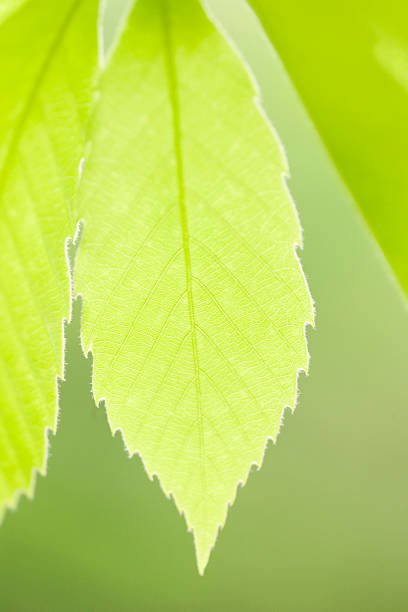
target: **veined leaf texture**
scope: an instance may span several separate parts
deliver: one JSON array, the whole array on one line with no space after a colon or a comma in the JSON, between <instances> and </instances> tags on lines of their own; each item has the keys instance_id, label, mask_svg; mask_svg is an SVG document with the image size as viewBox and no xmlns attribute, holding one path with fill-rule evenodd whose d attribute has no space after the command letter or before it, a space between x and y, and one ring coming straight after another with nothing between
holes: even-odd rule
<instances>
[{"instance_id":1,"label":"veined leaf texture","mask_svg":"<svg viewBox=\"0 0 408 612\"><path fill-rule=\"evenodd\" d=\"M305 325L313 320L312 302L295 250L302 242L299 221L285 182L288 167L277 137L255 101L256 89L238 56L196 0L138 0L118 44L102 72L97 71L95 3L88 0L53 4L43 1L27 2L2 24L3 61L12 97L3 95L2 148L2 292L1 371L2 435L2 500L9 500L17 489L28 489L32 469L44 466L44 428L56 426L55 374L61 370L61 319L69 311L69 291L63 245L82 218L85 232L76 263L75 288L84 298L83 344L94 352L94 396L105 399L111 430L121 429L128 452L140 454L149 475L157 474L165 494L171 494L194 534L199 569L202 573L239 483L246 481L251 464L261 464L267 439L276 440L285 406L295 407L298 372L308 366ZM35 55L32 49L35 18L44 30ZM14 66L9 57L17 32L22 48Z\"/></svg>"},{"instance_id":2,"label":"veined leaf texture","mask_svg":"<svg viewBox=\"0 0 408 612\"><path fill-rule=\"evenodd\" d=\"M83 333L84 346L94 351L94 386L96 398L105 398L112 431L121 429L128 451L139 453L149 475L158 474L163 490L172 496L194 534L200 572L204 568L239 482L245 482L252 463L261 464L267 438L276 439L285 405L295 407L297 370L308 368L304 324L313 320L311 301L294 247L301 242L300 225L285 183L286 163L279 142L254 100L255 89L238 57L195 0L138 0L120 44L112 56L100 84L100 97L89 127L90 144L79 190L77 217L85 219L85 231L77 262L76 288L85 298Z\"/></svg>"},{"instance_id":3,"label":"veined leaf texture","mask_svg":"<svg viewBox=\"0 0 408 612\"><path fill-rule=\"evenodd\" d=\"M97 64L97 44L96 35L97 1L62 0L56 3L49 0L32 0L13 4L15 9L0 25L0 367L0 517L6 503L14 505L18 491L33 491L34 468L44 473L46 464L46 428L55 429L57 416L56 377L63 369L62 318L69 314L69 286L64 251L65 239L76 231L72 205L78 179L78 166L84 150L84 131L92 96L92 77Z\"/></svg>"}]
</instances>

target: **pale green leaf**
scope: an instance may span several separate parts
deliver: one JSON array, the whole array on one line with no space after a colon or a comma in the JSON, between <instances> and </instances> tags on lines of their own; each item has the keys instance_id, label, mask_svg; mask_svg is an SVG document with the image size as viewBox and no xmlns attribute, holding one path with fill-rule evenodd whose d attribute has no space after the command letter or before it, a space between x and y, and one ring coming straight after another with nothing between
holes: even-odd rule
<instances>
[{"instance_id":1,"label":"pale green leaf","mask_svg":"<svg viewBox=\"0 0 408 612\"><path fill-rule=\"evenodd\" d=\"M62 318L69 313L69 286L64 253L64 241L74 230L72 211L72 198L77 185L78 167L83 150L84 129L91 98L91 76L96 64L96 1L60 0L34 0L26 2L0 25L0 368L0 517L6 504L13 505L18 491L32 492L34 468L44 472L46 457L46 427L55 429L57 413L56 376L62 369Z\"/></svg>"},{"instance_id":2,"label":"pale green leaf","mask_svg":"<svg viewBox=\"0 0 408 612\"><path fill-rule=\"evenodd\" d=\"M405 292L408 293L408 182L407 177L408 157L408 3L401 0L386 2L382 0L345 0L334 5L323 0L272 2L268 0L249 0L249 4L254 8L288 72L342 176L347 184ZM231 0L231 11L235 3Z\"/></svg>"},{"instance_id":3,"label":"pale green leaf","mask_svg":"<svg viewBox=\"0 0 408 612\"><path fill-rule=\"evenodd\" d=\"M26 2L26 0L0 0L0 23L6 19L6 18L12 14Z\"/></svg>"},{"instance_id":4,"label":"pale green leaf","mask_svg":"<svg viewBox=\"0 0 408 612\"><path fill-rule=\"evenodd\" d=\"M140 453L149 476L157 473L164 491L172 495L194 533L199 568L202 573L239 482L245 482L251 465L261 464L267 439L276 440L285 406L295 407L298 369L307 369L308 359L304 328L313 319L312 304L294 248L302 243L299 222L285 182L288 167L277 138L254 100L255 90L240 60L194 0L139 0L101 81L99 97L89 128L89 143L76 205L76 216L85 220L84 237L77 261L76 288L84 297L83 343L95 353L94 387L96 398L106 398L111 430L121 429L128 451Z\"/></svg>"}]
</instances>

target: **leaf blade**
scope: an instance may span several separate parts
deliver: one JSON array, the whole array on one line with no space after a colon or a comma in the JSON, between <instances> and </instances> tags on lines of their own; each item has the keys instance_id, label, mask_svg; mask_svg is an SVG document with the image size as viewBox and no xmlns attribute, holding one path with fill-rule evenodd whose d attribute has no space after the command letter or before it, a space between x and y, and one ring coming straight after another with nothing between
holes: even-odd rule
<instances>
[{"instance_id":1,"label":"leaf blade","mask_svg":"<svg viewBox=\"0 0 408 612\"><path fill-rule=\"evenodd\" d=\"M314 320L310 297L294 249L301 241L300 226L283 178L287 168L279 143L254 104L254 88L236 56L196 2L139 2L100 83L100 98L90 128L91 153L85 162L76 215L85 219L86 228L77 263L76 287L84 296L83 343L94 351L94 385L96 397L106 397L109 422L113 430L121 429L128 451L140 453L149 475L157 474L165 492L173 495L195 537L199 569L203 572L220 526L224 523L228 505L234 500L238 481L245 481L252 463L261 463L267 438L277 436L284 406L294 406L298 368L306 369L308 359L304 334L305 322ZM116 118L110 110L120 107Z\"/></svg>"},{"instance_id":2,"label":"leaf blade","mask_svg":"<svg viewBox=\"0 0 408 612\"><path fill-rule=\"evenodd\" d=\"M0 234L2 245L0 256L0 367L1 445L0 517L6 506L14 506L23 490L32 496L35 471L45 472L47 453L47 428L55 430L57 417L56 378L62 367L62 318L69 312L69 287L64 252L65 239L72 233L73 223L70 201L75 190L78 163L82 152L81 132L90 93L90 75L95 63L96 35L90 37L88 28L96 18L96 2L64 0L57 5L46 0L27 1L1 24L0 56L2 78L0 86ZM80 63L73 52L78 47L83 52Z\"/></svg>"}]
</instances>

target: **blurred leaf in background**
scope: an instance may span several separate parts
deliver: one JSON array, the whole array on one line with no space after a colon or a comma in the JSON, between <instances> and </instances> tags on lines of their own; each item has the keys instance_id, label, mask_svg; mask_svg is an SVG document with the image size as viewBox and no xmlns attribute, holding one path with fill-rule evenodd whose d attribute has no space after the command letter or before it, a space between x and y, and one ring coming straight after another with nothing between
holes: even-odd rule
<instances>
[{"instance_id":1,"label":"blurred leaf in background","mask_svg":"<svg viewBox=\"0 0 408 612\"><path fill-rule=\"evenodd\" d=\"M19 8L23 3L28 0L2 0L0 3L0 23Z\"/></svg>"},{"instance_id":2,"label":"blurred leaf in background","mask_svg":"<svg viewBox=\"0 0 408 612\"><path fill-rule=\"evenodd\" d=\"M347 0L333 5L322 0L273 2L269 0L248 0L257 13L338 169L354 197L405 292L408 293L408 146L408 3L401 0Z\"/></svg>"}]
</instances>

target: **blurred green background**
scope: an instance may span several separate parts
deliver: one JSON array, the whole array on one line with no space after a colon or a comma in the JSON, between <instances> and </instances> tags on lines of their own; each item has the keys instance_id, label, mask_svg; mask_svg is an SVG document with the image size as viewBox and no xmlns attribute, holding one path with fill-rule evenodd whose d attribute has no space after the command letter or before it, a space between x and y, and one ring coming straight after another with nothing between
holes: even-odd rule
<instances>
[{"instance_id":1,"label":"blurred green background","mask_svg":"<svg viewBox=\"0 0 408 612\"><path fill-rule=\"evenodd\" d=\"M300 375L298 407L293 417L288 410L278 444L268 446L262 471L254 471L229 514L203 578L197 574L192 539L172 501L165 498L157 481L149 482L138 456L128 460L119 434L112 438L102 407L96 408L91 397L90 363L80 354L76 321L68 332L66 383L61 384L61 414L57 436L51 436L48 477L39 478L34 501L22 499L17 512L9 512L0 531L0 612L165 611L371 611L404 611L408 609L407 461L408 457L408 311L389 269L325 152L282 67L255 20L241 0L212 0L210 4L252 67L260 85L264 107L284 143L291 171L289 183L304 229L305 249L300 255L316 303L317 329L308 329L311 364L310 376Z\"/></svg>"}]
</instances>

